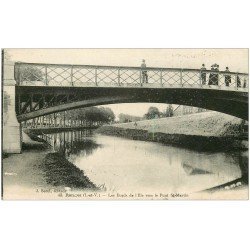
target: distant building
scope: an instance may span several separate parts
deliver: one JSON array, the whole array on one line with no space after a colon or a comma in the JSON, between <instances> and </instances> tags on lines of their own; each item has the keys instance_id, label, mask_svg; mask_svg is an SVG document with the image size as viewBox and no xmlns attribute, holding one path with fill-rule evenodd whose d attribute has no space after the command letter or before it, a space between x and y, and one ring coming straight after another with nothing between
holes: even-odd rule
<instances>
[{"instance_id":1,"label":"distant building","mask_svg":"<svg viewBox=\"0 0 250 250\"><path fill-rule=\"evenodd\" d=\"M206 109L199 108L190 106L186 106L180 105L176 107L173 112L173 116L178 116L190 114L199 113L207 111Z\"/></svg>"}]
</instances>

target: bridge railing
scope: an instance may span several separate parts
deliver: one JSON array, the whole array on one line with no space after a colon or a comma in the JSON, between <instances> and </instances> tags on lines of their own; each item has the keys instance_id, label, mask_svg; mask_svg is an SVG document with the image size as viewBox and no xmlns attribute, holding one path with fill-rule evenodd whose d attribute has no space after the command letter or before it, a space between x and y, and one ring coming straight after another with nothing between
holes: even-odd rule
<instances>
[{"instance_id":1,"label":"bridge railing","mask_svg":"<svg viewBox=\"0 0 250 250\"><path fill-rule=\"evenodd\" d=\"M154 68L128 67L106 66L84 65L41 64L33 63L19 63L15 63L15 79L18 85L27 86L53 86L98 87L141 87L158 88L179 87L224 88L228 89L248 91L249 79L248 74L244 73L220 71L215 71L195 69L165 68Z\"/></svg>"},{"instance_id":2,"label":"bridge railing","mask_svg":"<svg viewBox=\"0 0 250 250\"><path fill-rule=\"evenodd\" d=\"M85 127L91 128L95 128L103 124L102 122L95 122L87 120L64 120L54 119L52 116L51 118L49 117L50 115L46 116L43 116L35 118L22 122L22 128L29 129L43 129L60 128L64 129L65 128L87 128Z\"/></svg>"}]
</instances>

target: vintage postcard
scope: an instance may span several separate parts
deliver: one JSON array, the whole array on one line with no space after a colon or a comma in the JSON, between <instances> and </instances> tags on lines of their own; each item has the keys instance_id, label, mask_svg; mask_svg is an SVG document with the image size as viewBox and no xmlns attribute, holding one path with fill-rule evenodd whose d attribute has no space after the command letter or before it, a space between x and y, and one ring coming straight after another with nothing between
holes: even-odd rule
<instances>
[{"instance_id":1,"label":"vintage postcard","mask_svg":"<svg viewBox=\"0 0 250 250\"><path fill-rule=\"evenodd\" d=\"M249 85L248 64L248 49L2 49L2 199L7 200L170 200L247 200L249 191L248 180L248 98Z\"/></svg>"}]
</instances>

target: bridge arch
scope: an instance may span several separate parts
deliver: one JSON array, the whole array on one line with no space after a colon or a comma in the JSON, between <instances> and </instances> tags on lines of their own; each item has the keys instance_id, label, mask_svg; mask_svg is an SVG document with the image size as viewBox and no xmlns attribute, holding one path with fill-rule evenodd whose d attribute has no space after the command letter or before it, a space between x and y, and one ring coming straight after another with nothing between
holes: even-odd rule
<instances>
[{"instance_id":1,"label":"bridge arch","mask_svg":"<svg viewBox=\"0 0 250 250\"><path fill-rule=\"evenodd\" d=\"M52 106L31 111L27 113L17 115L18 122L20 122L41 116L63 111L80 108L102 105L122 103L167 103L172 104L192 106L216 111L231 115L248 121L248 93L237 91L226 90L208 89L198 88L200 89L190 88L171 88L167 89L145 88L141 89L129 88L74 88L64 88L64 92L76 97L73 102L65 100L64 102L56 103ZM62 88L54 87L55 88L47 87L48 89L42 88L42 92L49 93L50 97L56 94L62 92ZM31 93L25 97L29 99L29 95L32 95L33 100L40 100L35 96L42 94L34 92L31 87L26 87L25 93ZM24 90L22 86L21 92Z\"/></svg>"}]
</instances>

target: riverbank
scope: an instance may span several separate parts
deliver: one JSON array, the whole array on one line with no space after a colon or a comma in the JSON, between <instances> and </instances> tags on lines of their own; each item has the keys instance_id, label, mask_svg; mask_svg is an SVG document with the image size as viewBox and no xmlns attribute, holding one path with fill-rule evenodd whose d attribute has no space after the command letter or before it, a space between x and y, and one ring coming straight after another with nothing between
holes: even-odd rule
<instances>
[{"instance_id":1,"label":"riverbank","mask_svg":"<svg viewBox=\"0 0 250 250\"><path fill-rule=\"evenodd\" d=\"M2 197L5 199L47 199L51 197L44 190L54 189L67 190L95 190L98 188L85 176L84 172L71 163L66 159L57 153L52 153L48 145L40 140L42 139L33 138L39 141L32 140L27 134L23 133L23 149L22 154L9 154L4 157L2 171L3 190ZM50 199L56 199L53 194Z\"/></svg>"},{"instance_id":2,"label":"riverbank","mask_svg":"<svg viewBox=\"0 0 250 250\"><path fill-rule=\"evenodd\" d=\"M241 132L242 120L231 116L214 112L203 112L205 113L194 114L176 117L139 121L135 124L134 122L119 124L115 124L111 126L104 126L96 130L96 132L102 134L122 137L135 140L158 142L168 145L180 146L200 151L224 151L238 149L248 149L248 141L245 141L240 138Z\"/></svg>"},{"instance_id":3,"label":"riverbank","mask_svg":"<svg viewBox=\"0 0 250 250\"><path fill-rule=\"evenodd\" d=\"M48 153L43 160L39 167L43 173L46 184L56 187L66 187L72 189L86 189L97 190L97 187L91 182L87 176L85 176L84 172L68 161L68 160L58 153Z\"/></svg>"}]
</instances>

